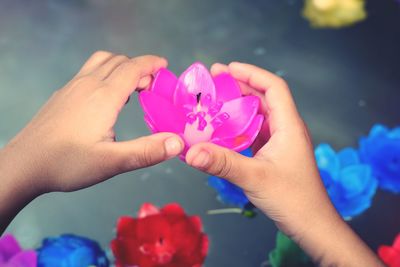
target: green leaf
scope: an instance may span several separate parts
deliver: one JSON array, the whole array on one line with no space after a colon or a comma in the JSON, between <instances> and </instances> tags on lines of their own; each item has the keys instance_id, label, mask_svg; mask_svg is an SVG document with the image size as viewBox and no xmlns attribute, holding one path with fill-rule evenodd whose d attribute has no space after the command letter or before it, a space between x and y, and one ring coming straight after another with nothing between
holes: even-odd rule
<instances>
[{"instance_id":1,"label":"green leaf","mask_svg":"<svg viewBox=\"0 0 400 267\"><path fill-rule=\"evenodd\" d=\"M312 266L310 261L306 254L302 251L300 247L288 237L278 230L276 240L276 248L269 253L269 262L271 266L276 267L299 267Z\"/></svg>"}]
</instances>

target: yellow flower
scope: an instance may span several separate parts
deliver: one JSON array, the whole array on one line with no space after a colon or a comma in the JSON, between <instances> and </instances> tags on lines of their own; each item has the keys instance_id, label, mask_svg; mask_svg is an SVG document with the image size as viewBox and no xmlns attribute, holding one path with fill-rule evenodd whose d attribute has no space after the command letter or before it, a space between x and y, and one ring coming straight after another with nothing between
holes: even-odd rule
<instances>
[{"instance_id":1,"label":"yellow flower","mask_svg":"<svg viewBox=\"0 0 400 267\"><path fill-rule=\"evenodd\" d=\"M302 12L304 17L309 20L312 26L322 28L338 28L348 26L358 22L364 20L367 16L365 8L365 0L305 0L305 5Z\"/></svg>"}]
</instances>

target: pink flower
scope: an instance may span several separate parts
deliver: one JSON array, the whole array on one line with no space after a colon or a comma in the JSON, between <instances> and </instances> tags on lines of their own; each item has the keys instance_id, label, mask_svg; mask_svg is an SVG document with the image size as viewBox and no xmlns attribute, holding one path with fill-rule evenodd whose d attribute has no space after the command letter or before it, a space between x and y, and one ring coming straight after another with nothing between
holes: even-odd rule
<instances>
[{"instance_id":1,"label":"pink flower","mask_svg":"<svg viewBox=\"0 0 400 267\"><path fill-rule=\"evenodd\" d=\"M202 63L194 63L177 79L175 75L166 69L162 69L157 73L150 90L141 92L138 97L144 112L144 118L153 133L162 132L171 132L180 135L186 143L182 158L186 153L189 147L200 142L210 142L237 151L242 151L251 145L259 132L264 119L263 115L258 114L260 100L255 96L242 96L239 86L232 76L227 73L223 73L213 77Z\"/></svg>"},{"instance_id":2,"label":"pink flower","mask_svg":"<svg viewBox=\"0 0 400 267\"><path fill-rule=\"evenodd\" d=\"M7 234L0 238L0 267L37 267L37 256L35 251L29 250L23 251L15 238L11 234Z\"/></svg>"}]
</instances>

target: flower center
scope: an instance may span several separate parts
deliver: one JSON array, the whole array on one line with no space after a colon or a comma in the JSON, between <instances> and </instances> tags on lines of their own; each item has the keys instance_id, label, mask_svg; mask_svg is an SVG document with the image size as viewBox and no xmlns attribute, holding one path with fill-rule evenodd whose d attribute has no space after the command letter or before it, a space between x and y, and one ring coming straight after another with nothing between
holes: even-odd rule
<instances>
[{"instance_id":1,"label":"flower center","mask_svg":"<svg viewBox=\"0 0 400 267\"><path fill-rule=\"evenodd\" d=\"M197 104L186 116L186 124L184 132L184 138L187 143L190 146L200 142L205 142L211 140L213 134L215 130L222 125L225 121L229 119L229 114L225 112L220 112L224 102L218 101L212 104L211 96L209 94L202 98L202 93L198 93L196 96Z\"/></svg>"},{"instance_id":2,"label":"flower center","mask_svg":"<svg viewBox=\"0 0 400 267\"><path fill-rule=\"evenodd\" d=\"M158 264L163 265L169 263L172 259L175 253L175 250L171 244L171 243L166 240L162 237L161 237L154 243L146 243L139 247L139 249L142 254L150 256L152 261Z\"/></svg>"}]
</instances>

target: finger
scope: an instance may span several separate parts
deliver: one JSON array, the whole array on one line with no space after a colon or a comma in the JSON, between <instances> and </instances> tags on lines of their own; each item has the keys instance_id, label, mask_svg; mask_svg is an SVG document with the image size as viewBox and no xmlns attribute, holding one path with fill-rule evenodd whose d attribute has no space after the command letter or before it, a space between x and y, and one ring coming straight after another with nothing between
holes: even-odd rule
<instances>
[{"instance_id":1,"label":"finger","mask_svg":"<svg viewBox=\"0 0 400 267\"><path fill-rule=\"evenodd\" d=\"M129 59L127 56L123 55L114 55L104 63L97 69L92 73L101 79L104 80L119 66L123 63L127 61L129 61Z\"/></svg>"},{"instance_id":2,"label":"finger","mask_svg":"<svg viewBox=\"0 0 400 267\"><path fill-rule=\"evenodd\" d=\"M229 72L229 69L227 65L219 63L216 63L212 65L210 71L213 77L214 76L215 76L222 73Z\"/></svg>"},{"instance_id":3,"label":"finger","mask_svg":"<svg viewBox=\"0 0 400 267\"><path fill-rule=\"evenodd\" d=\"M240 87L242 95L251 95L259 97L261 102L261 105L259 105L259 112L263 114L266 114L267 112L267 107L266 103L265 94L251 87L247 84L243 82L239 81L238 83Z\"/></svg>"},{"instance_id":4,"label":"finger","mask_svg":"<svg viewBox=\"0 0 400 267\"><path fill-rule=\"evenodd\" d=\"M216 176L224 178L246 190L253 188L259 182L257 177L264 177L259 173L263 172L261 163L256 158L249 158L231 150L209 143L203 143L192 146L189 150L186 156L186 162L191 166ZM269 163L263 162L264 166Z\"/></svg>"},{"instance_id":5,"label":"finger","mask_svg":"<svg viewBox=\"0 0 400 267\"><path fill-rule=\"evenodd\" d=\"M107 159L105 164L107 168L112 171L111 175L114 175L154 165L161 162L172 158L178 155L182 152L184 145L183 141L179 136L169 133L159 133L144 137L143 137L130 141L118 142L114 142L102 144L102 148L103 154L106 154Z\"/></svg>"},{"instance_id":6,"label":"finger","mask_svg":"<svg viewBox=\"0 0 400 267\"><path fill-rule=\"evenodd\" d=\"M262 105L260 105L260 111L262 111L262 113L265 113L265 106L266 108L265 102L264 93L251 87L245 83L240 81L238 81L241 91L243 95L251 95L258 96L262 102ZM212 75L212 76L216 76L222 73L229 73L229 69L228 65L223 64L219 63L214 63L211 67L210 71Z\"/></svg>"},{"instance_id":7,"label":"finger","mask_svg":"<svg viewBox=\"0 0 400 267\"><path fill-rule=\"evenodd\" d=\"M144 77L140 79L140 80L137 87L139 88L137 89L147 89L150 85L152 81L153 77L152 75L148 75Z\"/></svg>"},{"instance_id":8,"label":"finger","mask_svg":"<svg viewBox=\"0 0 400 267\"><path fill-rule=\"evenodd\" d=\"M154 74L161 68L167 66L167 61L163 58L156 56L148 55L135 58L127 61L117 67L110 75L106 80L113 88L110 92L116 95L117 99L122 101L123 104L126 100L138 86L141 79Z\"/></svg>"},{"instance_id":9,"label":"finger","mask_svg":"<svg viewBox=\"0 0 400 267\"><path fill-rule=\"evenodd\" d=\"M268 111L270 129L272 134L279 130L297 130L304 125L303 124L290 91L285 81L281 78L270 72L255 66L242 63L234 62L229 64L229 71L232 76L239 81L251 87L265 95L266 110Z\"/></svg>"},{"instance_id":10,"label":"finger","mask_svg":"<svg viewBox=\"0 0 400 267\"><path fill-rule=\"evenodd\" d=\"M86 75L90 73L95 69L100 66L105 62L110 59L113 55L113 53L106 51L98 51L94 53L93 53L80 69L76 76L81 76Z\"/></svg>"}]
</instances>

